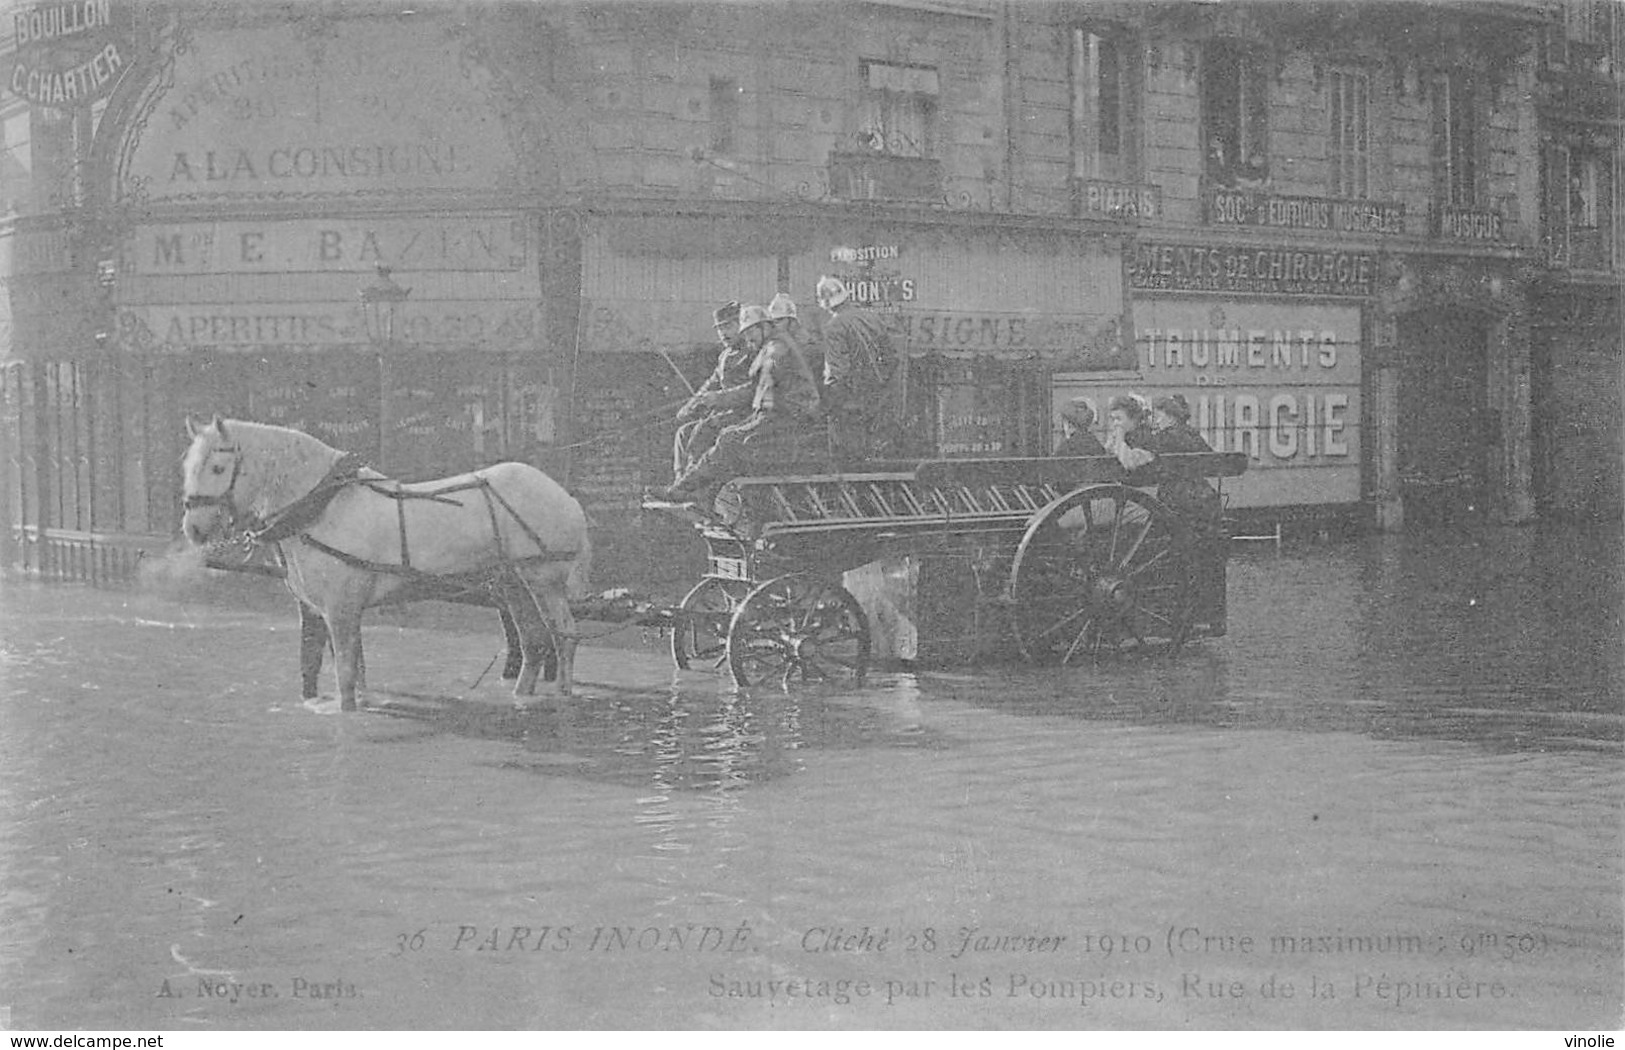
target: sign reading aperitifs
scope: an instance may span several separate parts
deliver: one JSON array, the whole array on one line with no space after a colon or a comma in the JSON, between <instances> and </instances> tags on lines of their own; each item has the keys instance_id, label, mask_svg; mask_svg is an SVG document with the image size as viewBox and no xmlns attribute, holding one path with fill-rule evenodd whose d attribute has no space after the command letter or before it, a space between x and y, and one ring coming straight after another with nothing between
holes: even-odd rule
<instances>
[{"instance_id":1,"label":"sign reading aperitifs","mask_svg":"<svg viewBox=\"0 0 1625 1050\"><path fill-rule=\"evenodd\" d=\"M1129 283L1133 289L1172 292L1217 292L1235 294L1285 295L1328 297L1367 297L1373 295L1377 274L1377 256L1373 253L1289 247L1252 247L1220 245L1140 243L1129 264Z\"/></svg>"}]
</instances>

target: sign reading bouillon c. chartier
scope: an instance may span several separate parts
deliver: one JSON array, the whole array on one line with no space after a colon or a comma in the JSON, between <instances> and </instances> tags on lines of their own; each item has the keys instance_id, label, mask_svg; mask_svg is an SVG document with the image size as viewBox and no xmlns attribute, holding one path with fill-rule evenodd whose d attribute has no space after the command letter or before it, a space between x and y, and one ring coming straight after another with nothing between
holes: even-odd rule
<instances>
[{"instance_id":1,"label":"sign reading bouillon c. chartier","mask_svg":"<svg viewBox=\"0 0 1625 1050\"><path fill-rule=\"evenodd\" d=\"M86 105L112 92L129 60L129 46L124 38L128 21L128 9L112 0L57 0L22 7L11 14L15 46L4 80L12 94L33 104L63 108Z\"/></svg>"}]
</instances>

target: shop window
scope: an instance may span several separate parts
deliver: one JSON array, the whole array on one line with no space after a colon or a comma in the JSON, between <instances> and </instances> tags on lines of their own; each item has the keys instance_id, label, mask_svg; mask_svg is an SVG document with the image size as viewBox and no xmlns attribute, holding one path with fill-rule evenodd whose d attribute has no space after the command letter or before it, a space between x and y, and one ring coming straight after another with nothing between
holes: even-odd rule
<instances>
[{"instance_id":1,"label":"shop window","mask_svg":"<svg viewBox=\"0 0 1625 1050\"><path fill-rule=\"evenodd\" d=\"M1432 84L1432 154L1436 204L1447 207L1470 208L1477 206L1478 153L1482 118L1476 86L1469 76L1455 72L1438 75Z\"/></svg>"},{"instance_id":2,"label":"shop window","mask_svg":"<svg viewBox=\"0 0 1625 1050\"><path fill-rule=\"evenodd\" d=\"M860 147L869 151L902 157L929 158L935 154L935 127L938 106L939 82L937 70L932 67L864 61L860 63L862 82L857 138Z\"/></svg>"},{"instance_id":3,"label":"shop window","mask_svg":"<svg viewBox=\"0 0 1625 1050\"><path fill-rule=\"evenodd\" d=\"M1072 30L1070 78L1071 96L1071 129L1073 148L1073 174L1075 178L1130 181L1136 176L1137 159L1134 155L1134 133L1137 123L1138 48L1131 37L1120 30L1098 27L1077 27Z\"/></svg>"},{"instance_id":4,"label":"shop window","mask_svg":"<svg viewBox=\"0 0 1625 1050\"><path fill-rule=\"evenodd\" d=\"M1616 35L1621 17L1616 0L1560 0L1559 8L1552 12L1547 34L1546 61L1548 67L1604 76L1617 76L1618 53Z\"/></svg>"},{"instance_id":5,"label":"shop window","mask_svg":"<svg viewBox=\"0 0 1625 1050\"><path fill-rule=\"evenodd\" d=\"M1215 40L1205 46L1202 64L1202 126L1206 177L1220 185L1244 187L1262 185L1269 180L1268 117L1268 70L1258 53L1238 41Z\"/></svg>"},{"instance_id":6,"label":"shop window","mask_svg":"<svg viewBox=\"0 0 1625 1050\"><path fill-rule=\"evenodd\" d=\"M1616 265L1611 236L1614 189L1609 155L1604 149L1575 145L1555 145L1548 148L1542 158L1543 204L1543 226L1548 252L1555 263L1583 268L1607 269Z\"/></svg>"},{"instance_id":7,"label":"shop window","mask_svg":"<svg viewBox=\"0 0 1625 1050\"><path fill-rule=\"evenodd\" d=\"M29 180L32 163L30 140L30 118L27 109L12 113L0 121L0 214L23 210L27 204L29 192Z\"/></svg>"},{"instance_id":8,"label":"shop window","mask_svg":"<svg viewBox=\"0 0 1625 1050\"><path fill-rule=\"evenodd\" d=\"M1370 196L1371 138L1370 75L1362 70L1332 70L1327 77L1327 93L1330 107L1331 177L1330 194L1335 197L1365 198Z\"/></svg>"},{"instance_id":9,"label":"shop window","mask_svg":"<svg viewBox=\"0 0 1625 1050\"><path fill-rule=\"evenodd\" d=\"M733 78L711 77L709 88L709 108L710 126L709 151L716 154L730 154L736 150L741 106L739 85Z\"/></svg>"}]
</instances>

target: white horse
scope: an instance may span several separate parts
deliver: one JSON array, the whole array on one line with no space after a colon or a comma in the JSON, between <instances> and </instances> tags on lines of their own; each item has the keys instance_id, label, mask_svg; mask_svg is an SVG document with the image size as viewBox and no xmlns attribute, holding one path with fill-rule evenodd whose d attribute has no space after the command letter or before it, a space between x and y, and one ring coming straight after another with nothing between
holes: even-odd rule
<instances>
[{"instance_id":1,"label":"white horse","mask_svg":"<svg viewBox=\"0 0 1625 1050\"><path fill-rule=\"evenodd\" d=\"M355 710L363 609L403 594L433 597L438 580L487 581L514 616L522 644L523 665L513 691L516 697L533 695L543 662L556 638L559 694L571 693L576 628L567 600L583 593L592 555L582 506L550 477L532 466L511 461L437 481L402 485L359 467L356 459L294 429L217 417L205 427L186 420L193 441L183 460L184 535L202 546L251 528L262 542L280 544L291 591L321 614L332 639L341 710Z\"/></svg>"}]
</instances>

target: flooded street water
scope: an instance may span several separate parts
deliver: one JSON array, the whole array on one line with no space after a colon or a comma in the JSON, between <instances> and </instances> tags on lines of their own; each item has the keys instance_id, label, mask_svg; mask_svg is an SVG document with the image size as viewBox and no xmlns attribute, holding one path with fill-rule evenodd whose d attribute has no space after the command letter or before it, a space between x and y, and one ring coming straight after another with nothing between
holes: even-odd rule
<instances>
[{"instance_id":1,"label":"flooded street water","mask_svg":"<svg viewBox=\"0 0 1625 1050\"><path fill-rule=\"evenodd\" d=\"M1230 564L1230 632L1177 658L1061 672L1015 666L879 675L859 691L740 692L709 674L672 671L657 649L583 647L576 699L513 711L493 673L473 688L499 637L385 623L367 629L368 675L395 711L318 715L299 703L293 609L10 582L0 589L0 1001L15 1028L1334 1028L1615 1028L1622 1022L1621 584L1618 537L1529 529L1379 538L1294 552L1244 551Z\"/></svg>"}]
</instances>

